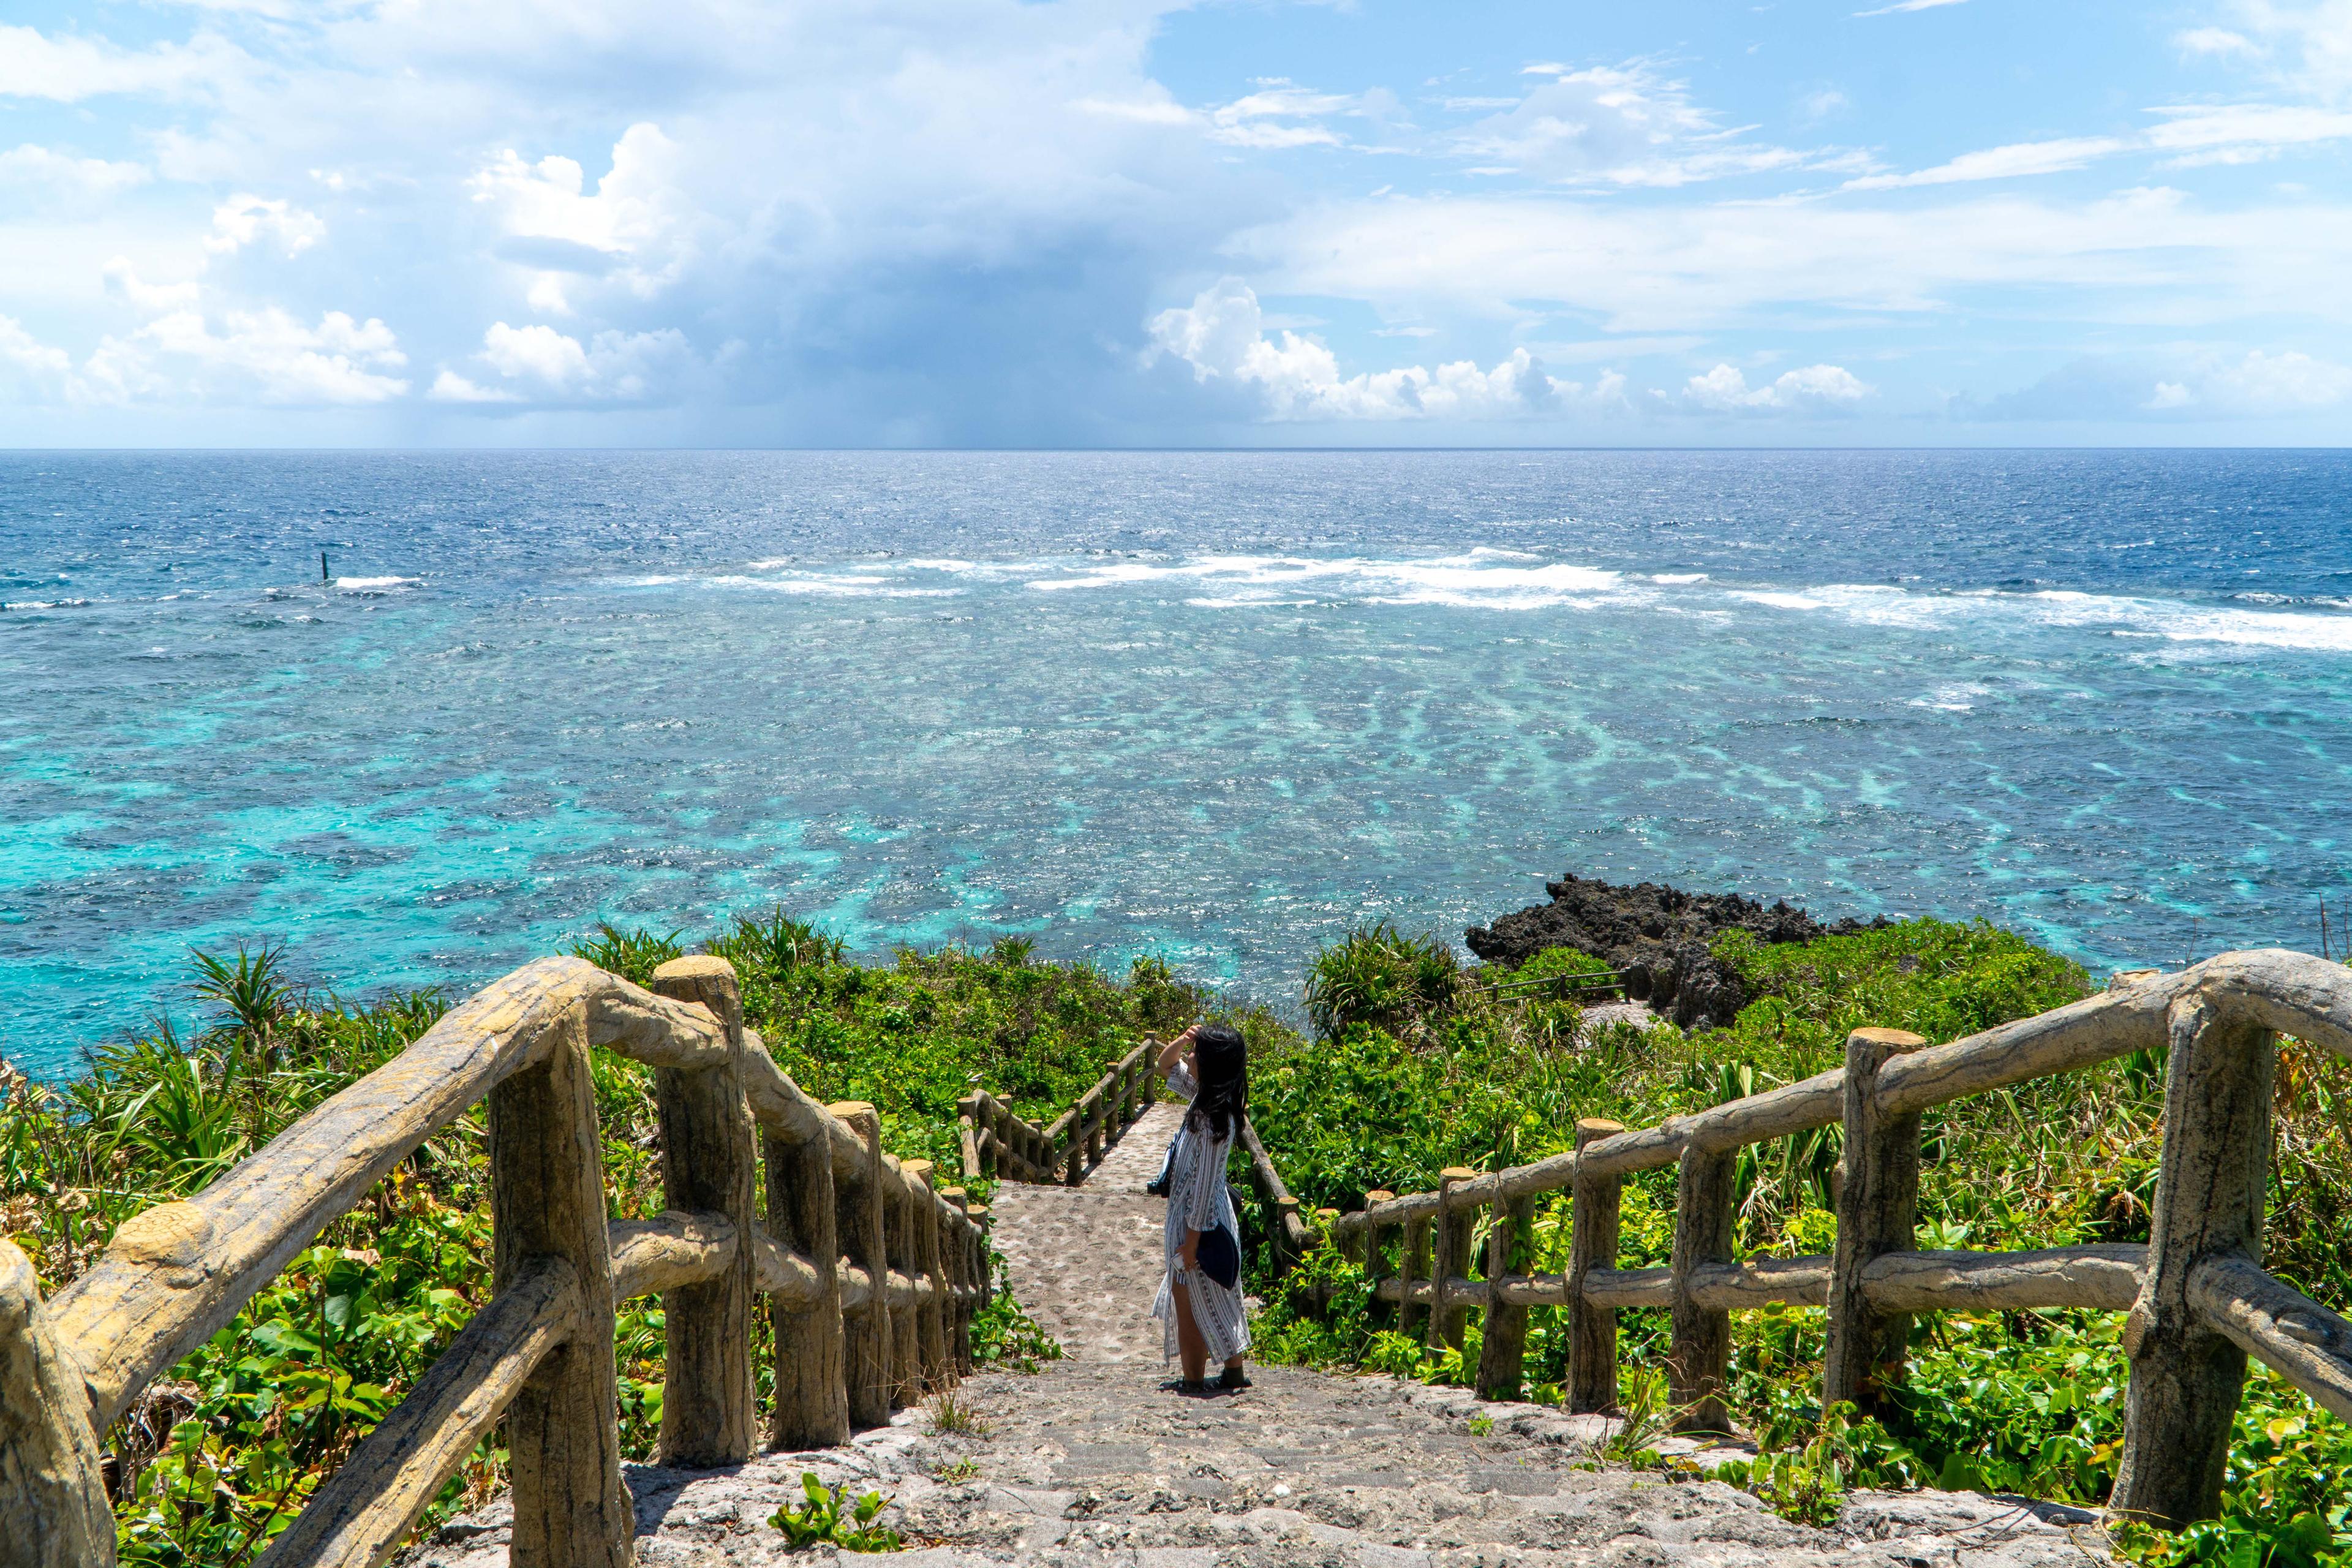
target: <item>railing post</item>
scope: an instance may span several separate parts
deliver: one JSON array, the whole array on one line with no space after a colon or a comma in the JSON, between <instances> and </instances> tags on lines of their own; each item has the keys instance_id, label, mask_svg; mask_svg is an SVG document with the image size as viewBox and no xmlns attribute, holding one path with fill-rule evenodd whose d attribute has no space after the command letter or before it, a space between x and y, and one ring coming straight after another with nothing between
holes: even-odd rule
<instances>
[{"instance_id":1,"label":"railing post","mask_svg":"<svg viewBox=\"0 0 2352 1568\"><path fill-rule=\"evenodd\" d=\"M14 1568L111 1568L116 1559L116 1533L82 1369L58 1342L39 1295L37 1269L15 1243L0 1238L0 1564Z\"/></svg>"},{"instance_id":2,"label":"railing post","mask_svg":"<svg viewBox=\"0 0 2352 1568\"><path fill-rule=\"evenodd\" d=\"M1620 1244L1622 1178L1614 1175L1585 1176L1580 1173L1573 1183L1571 1199L1571 1250L1567 1281L1569 1337L1567 1409L1577 1414L1608 1413L1617 1408L1618 1339L1616 1310L1589 1302L1583 1293L1588 1276L1594 1270L1616 1268ZM1578 1150L1624 1131L1621 1123L1600 1119L1580 1119L1576 1125L1574 1147Z\"/></svg>"},{"instance_id":3,"label":"railing post","mask_svg":"<svg viewBox=\"0 0 2352 1568\"><path fill-rule=\"evenodd\" d=\"M1078 1112L1074 1110L1065 1124L1058 1152L1066 1163L1064 1173L1065 1184L1074 1188L1082 1184L1086 1167L1086 1152L1084 1130Z\"/></svg>"},{"instance_id":4,"label":"railing post","mask_svg":"<svg viewBox=\"0 0 2352 1568\"><path fill-rule=\"evenodd\" d=\"M526 1264L543 1257L561 1258L576 1270L581 1314L567 1342L544 1359L506 1411L513 1520L510 1556L517 1568L624 1568L634 1561L635 1513L622 1479L614 1357L615 1325L601 1149L589 1063L585 1009L575 1007L562 1022L544 1062L498 1083L488 1098L495 1290L507 1290ZM748 1250L749 1231L739 1231L739 1250Z\"/></svg>"},{"instance_id":5,"label":"railing post","mask_svg":"<svg viewBox=\"0 0 2352 1568\"><path fill-rule=\"evenodd\" d=\"M775 1451L799 1451L846 1443L850 1430L845 1365L845 1324L840 1298L840 1226L830 1137L822 1133L794 1146L772 1136L763 1139L769 1230L779 1244L807 1258L818 1270L819 1292L816 1300L803 1308L790 1307L779 1297L769 1303L774 1346L774 1402L768 1444Z\"/></svg>"},{"instance_id":6,"label":"railing post","mask_svg":"<svg viewBox=\"0 0 2352 1568\"><path fill-rule=\"evenodd\" d=\"M902 1164L893 1156L884 1154L884 1228L886 1269L894 1268L911 1284L920 1275L914 1237L913 1205L907 1192L907 1177ZM890 1327L889 1395L893 1409L918 1403L920 1395L921 1352L919 1303L910 1299L903 1304L892 1303L889 1310Z\"/></svg>"},{"instance_id":7,"label":"railing post","mask_svg":"<svg viewBox=\"0 0 2352 1568\"><path fill-rule=\"evenodd\" d=\"M1460 1350L1465 1342L1468 1308L1448 1299L1452 1280L1468 1274L1476 1209L1464 1209L1455 1204L1452 1194L1456 1186L1474 1178L1476 1173L1465 1167L1448 1167L1441 1173L1438 1193L1438 1215L1433 1227L1434 1253L1432 1265L1433 1303L1427 1342L1433 1347L1443 1345Z\"/></svg>"},{"instance_id":8,"label":"railing post","mask_svg":"<svg viewBox=\"0 0 2352 1568\"><path fill-rule=\"evenodd\" d=\"M856 1131L866 1147L859 1178L850 1186L837 1189L838 1234L849 1262L868 1275L872 1284L866 1303L845 1317L845 1369L850 1424L865 1430L887 1425L890 1413L891 1324L887 1302L887 1268L883 1214L883 1173L878 1115L870 1102L835 1103L829 1110Z\"/></svg>"},{"instance_id":9,"label":"railing post","mask_svg":"<svg viewBox=\"0 0 2352 1568\"><path fill-rule=\"evenodd\" d=\"M1737 1204L1735 1186L1737 1150L1715 1152L1685 1147L1678 1163L1676 1222L1671 1259L1672 1338L1667 1358L1669 1402L1675 1411L1674 1429L1684 1432L1723 1433L1730 1430L1729 1414L1722 1397L1727 1384L1730 1338L1728 1310L1702 1308L1690 1297L1695 1272L1701 1265L1731 1259Z\"/></svg>"},{"instance_id":10,"label":"railing post","mask_svg":"<svg viewBox=\"0 0 2352 1568\"><path fill-rule=\"evenodd\" d=\"M910 1203L910 1275L918 1268L932 1287L930 1301L917 1307L919 1354L919 1384L926 1392L935 1394L951 1386L952 1373L948 1356L947 1315L950 1306L950 1288L943 1262L935 1167L929 1160L908 1161L901 1167L915 1189Z\"/></svg>"},{"instance_id":11,"label":"railing post","mask_svg":"<svg viewBox=\"0 0 2352 1568\"><path fill-rule=\"evenodd\" d=\"M1869 1301L1862 1277L1867 1265L1885 1253L1913 1250L1916 1237L1921 1126L1918 1113L1885 1117L1876 1106L1879 1073L1886 1061L1927 1044L1918 1034L1869 1027L1853 1030L1848 1037L1843 1081L1843 1175L1838 1194L1836 1232L1829 1291L1823 1382L1823 1403L1851 1402L1862 1415L1887 1419L1894 1412L1886 1395L1904 1382L1910 1314L1877 1311Z\"/></svg>"},{"instance_id":12,"label":"railing post","mask_svg":"<svg viewBox=\"0 0 2352 1568\"><path fill-rule=\"evenodd\" d=\"M1362 1230L1363 1250L1360 1259L1370 1289L1369 1310L1373 1321L1401 1321L1402 1302L1394 1311L1381 1300L1381 1288L1385 1279L1392 1277L1388 1273L1388 1257L1381 1226L1370 1217L1370 1211L1392 1199L1394 1194L1386 1189L1375 1189L1366 1194L1367 1219Z\"/></svg>"},{"instance_id":13,"label":"railing post","mask_svg":"<svg viewBox=\"0 0 2352 1568\"><path fill-rule=\"evenodd\" d=\"M663 996L705 1005L719 1020L730 1048L727 1066L692 1071L656 1069L656 1087L661 1132L665 1204L675 1209L723 1213L734 1225L740 1241L727 1272L717 1279L665 1292L666 1370L658 1460L668 1467L704 1468L742 1462L755 1448L751 1337L756 1261L754 1251L756 1158L753 1125L741 1087L742 1025L740 993L733 969L721 958L691 955L668 962L655 971L653 990Z\"/></svg>"},{"instance_id":14,"label":"railing post","mask_svg":"<svg viewBox=\"0 0 2352 1568\"><path fill-rule=\"evenodd\" d=\"M1418 1331L1425 1331L1431 1309L1414 1300L1415 1285L1431 1278L1432 1223L1428 1218L1415 1217L1404 1221L1400 1278L1402 1282L1398 1331L1411 1337Z\"/></svg>"},{"instance_id":15,"label":"railing post","mask_svg":"<svg viewBox=\"0 0 2352 1568\"><path fill-rule=\"evenodd\" d=\"M970 1321L972 1309L967 1189L958 1185L941 1189L939 1195L947 1206L948 1216L942 1226L941 1237L945 1272L952 1290L948 1324L948 1353L952 1371L959 1377L971 1373Z\"/></svg>"},{"instance_id":16,"label":"railing post","mask_svg":"<svg viewBox=\"0 0 2352 1568\"><path fill-rule=\"evenodd\" d=\"M2218 1514L2232 1425L2243 1391L2246 1352L2200 1319L2186 1300L2189 1279L2200 1262L2231 1254L2259 1264L2271 1142L2270 1112L2275 1061L2275 1035L2251 1020L2225 1016L2212 997L2191 993L2171 1007L2164 1133L2146 1274L2122 1337L2130 1363L2124 1450L2109 1509L2175 1529Z\"/></svg>"},{"instance_id":17,"label":"railing post","mask_svg":"<svg viewBox=\"0 0 2352 1568\"><path fill-rule=\"evenodd\" d=\"M982 1177L981 1136L978 1130L978 1110L980 1096L975 1093L963 1096L957 1102L961 1167L961 1173L967 1181Z\"/></svg>"},{"instance_id":18,"label":"railing post","mask_svg":"<svg viewBox=\"0 0 2352 1568\"><path fill-rule=\"evenodd\" d=\"M1498 1201L1494 1206L1485 1270L1489 1293L1482 1324L1482 1348L1476 1391L1488 1400L1517 1400L1523 1382L1525 1343L1528 1327L1528 1308L1523 1304L1507 1304L1503 1299L1504 1280L1528 1272L1535 1198L1530 1194Z\"/></svg>"},{"instance_id":19,"label":"railing post","mask_svg":"<svg viewBox=\"0 0 2352 1568\"><path fill-rule=\"evenodd\" d=\"M1303 1259L1302 1238L1307 1235L1301 1215L1301 1201L1292 1194L1285 1194L1274 1199L1271 1206L1277 1276L1286 1275L1297 1268Z\"/></svg>"}]
</instances>

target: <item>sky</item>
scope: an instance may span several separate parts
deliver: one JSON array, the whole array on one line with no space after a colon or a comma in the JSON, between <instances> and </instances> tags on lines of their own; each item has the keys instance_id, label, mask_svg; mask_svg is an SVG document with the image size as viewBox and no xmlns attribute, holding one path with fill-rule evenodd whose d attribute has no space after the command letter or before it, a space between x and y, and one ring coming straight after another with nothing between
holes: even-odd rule
<instances>
[{"instance_id":1,"label":"sky","mask_svg":"<svg viewBox=\"0 0 2352 1568\"><path fill-rule=\"evenodd\" d=\"M1876 0L1614 4L1170 3L1166 0L8 0L0 6L0 446L2341 445L2352 438L2352 0Z\"/></svg>"}]
</instances>

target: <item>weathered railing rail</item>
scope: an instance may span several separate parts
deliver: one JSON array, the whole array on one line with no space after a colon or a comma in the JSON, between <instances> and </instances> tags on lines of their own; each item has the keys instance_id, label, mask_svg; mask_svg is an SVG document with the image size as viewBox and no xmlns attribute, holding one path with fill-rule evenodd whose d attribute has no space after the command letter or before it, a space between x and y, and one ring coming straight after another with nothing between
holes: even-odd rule
<instances>
[{"instance_id":1,"label":"weathered railing rail","mask_svg":"<svg viewBox=\"0 0 2352 1568\"><path fill-rule=\"evenodd\" d=\"M327 1100L202 1193L131 1216L91 1268L44 1303L24 1254L0 1241L0 1568L77 1568L115 1562L114 1525L100 1468L99 1438L153 1380L217 1331L305 1246L428 1137L487 1098L494 1231L494 1295L259 1559L264 1568L372 1568L390 1555L475 1445L503 1418L508 1426L516 1563L606 1568L633 1561L634 1520L621 1473L614 1352L615 1300L660 1292L668 1342L658 1457L668 1465L713 1466L747 1460L759 1444L751 1346L753 1310L764 1299L777 1352L768 1447L787 1450L835 1444L970 1370L970 1318L988 1290L984 1214L956 1187L935 1189L930 1163L887 1155L871 1105L819 1105L777 1068L742 1018L734 971L720 959L693 956L661 966L651 993L577 959L541 959L493 984L449 1014L400 1056ZM587 1052L599 1045L655 1068L665 1194L673 1208L649 1219L609 1222Z\"/></svg>"},{"instance_id":2,"label":"weathered railing rail","mask_svg":"<svg viewBox=\"0 0 2352 1568\"><path fill-rule=\"evenodd\" d=\"M1823 1398L1879 1411L1904 1376L1909 1316L1921 1311L2083 1308L2124 1311L2130 1378L2115 1510L2175 1526L2214 1515L2250 1353L2337 1415L2352 1420L2352 1323L2260 1268L2275 1036L2284 1033L2352 1059L2352 976L2342 964L2280 950L2226 953L2177 973L2122 975L2106 994L1938 1047L1900 1031L1860 1028L1849 1037L1845 1068L1642 1130L1583 1121L1570 1152L1489 1173L1449 1168L1434 1193L1368 1194L1363 1211L1321 1215L1337 1245L1371 1274L1377 1299L1396 1303L1402 1327L1461 1347L1469 1310L1484 1311L1478 1389L1489 1398L1518 1395L1529 1306L1565 1307L1570 1350L1565 1401L1576 1412L1616 1405L1617 1310L1664 1307L1672 1313L1668 1395L1685 1429L1724 1431L1730 1311L1780 1301L1828 1308ZM2156 1047L2169 1047L2162 1158L2148 1246L2089 1246L2011 1253L1915 1251L1922 1111L1963 1098ZM1739 1258L1734 1255L1735 1160L1740 1148L1834 1123L1843 1127L1835 1251L1825 1257ZM1626 1175L1671 1165L1677 1169L1677 1210L1669 1267L1617 1268L1619 1191ZM1535 1204L1558 1192L1570 1194L1570 1254L1562 1273L1528 1273ZM1482 1215L1490 1216L1481 1277L1474 1277L1473 1241Z\"/></svg>"},{"instance_id":3,"label":"weathered railing rail","mask_svg":"<svg viewBox=\"0 0 2352 1568\"><path fill-rule=\"evenodd\" d=\"M1160 1045L1148 1039L1118 1060L1062 1115L1045 1128L1035 1127L986 1091L976 1091L959 1100L963 1175L967 1181L1007 1179L1036 1184L1078 1185L1086 1174L1157 1097L1157 1082L1150 1069Z\"/></svg>"}]
</instances>

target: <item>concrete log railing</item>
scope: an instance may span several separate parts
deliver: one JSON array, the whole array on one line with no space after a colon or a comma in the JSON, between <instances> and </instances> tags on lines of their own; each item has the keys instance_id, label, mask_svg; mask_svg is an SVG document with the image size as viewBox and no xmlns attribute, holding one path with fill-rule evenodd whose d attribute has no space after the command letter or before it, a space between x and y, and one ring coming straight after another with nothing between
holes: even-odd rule
<instances>
[{"instance_id":1,"label":"concrete log railing","mask_svg":"<svg viewBox=\"0 0 2352 1568\"><path fill-rule=\"evenodd\" d=\"M390 1062L322 1103L202 1193L134 1215L88 1271L44 1303L23 1253L0 1242L0 1568L79 1568L115 1562L115 1529L100 1467L99 1438L151 1383L218 1331L299 1251L429 1136L487 1100L494 1244L493 1296L258 1560L267 1568L370 1568L388 1558L477 1443L504 1420L511 1462L514 1561L558 1568L609 1568L633 1561L634 1521L621 1470L614 1351L616 1300L659 1293L664 1300L667 1361L658 1454L666 1464L711 1467L747 1460L760 1444L787 1450L836 1444L970 1370L970 1319L988 1291L985 1216L957 1187L936 1189L929 1163L888 1157L871 1106L817 1104L777 1068L742 1019L734 973L721 959L692 956L662 965L649 992L578 959L541 959L487 986ZM597 1046L654 1068L666 1197L675 1207L650 1219L610 1221L588 1060ZM760 1435L750 1347L754 1310L770 1314L776 1352L772 1420Z\"/></svg>"},{"instance_id":2,"label":"concrete log railing","mask_svg":"<svg viewBox=\"0 0 2352 1568\"><path fill-rule=\"evenodd\" d=\"M987 1091L976 1091L959 1100L962 1168L966 1181L1006 1179L1034 1184L1079 1185L1085 1175L1157 1098L1157 1080L1150 1068L1160 1045L1149 1038L1118 1060L1062 1115L1044 1129L1025 1121Z\"/></svg>"},{"instance_id":3,"label":"concrete log railing","mask_svg":"<svg viewBox=\"0 0 2352 1568\"><path fill-rule=\"evenodd\" d=\"M2281 1032L2352 1060L2352 973L2339 963L2281 950L2226 953L2179 973L2119 974L2105 994L1937 1047L1894 1029L1854 1030L1843 1068L1642 1130L1581 1121L1570 1152L1487 1173L1449 1169L1435 1192L1368 1194L1364 1210L1325 1218L1335 1245L1367 1269L1378 1301L1394 1303L1401 1327L1460 1346L1468 1310L1484 1313L1478 1388L1488 1398L1517 1396L1530 1305L1567 1309L1569 1408L1601 1412L1616 1405L1617 1310L1636 1306L1670 1310L1669 1397L1685 1430L1724 1430L1730 1311L1780 1302L1827 1307L1824 1398L1880 1411L1903 1380L1910 1316L1923 1311L2079 1308L2127 1312L2123 1342L2131 1363L2124 1452L2111 1508L2173 1528L2215 1515L2249 1354L2273 1368L2328 1410L2352 1420L2352 1324L2260 1268L2275 1039ZM1963 1098L2158 1047L2168 1047L2163 1148L2150 1244L1993 1253L1915 1251L1922 1111ZM1736 1155L1741 1148L1835 1123L1844 1131L1834 1252L1827 1256L1741 1259L1734 1248ZM1626 1175L1672 1165L1678 1173L1672 1261L1666 1268L1617 1268L1619 1191ZM1538 1198L1569 1194L1570 1256L1563 1273L1528 1274L1529 1231ZM1472 1277L1471 1241L1480 1217L1489 1218L1482 1277Z\"/></svg>"}]
</instances>

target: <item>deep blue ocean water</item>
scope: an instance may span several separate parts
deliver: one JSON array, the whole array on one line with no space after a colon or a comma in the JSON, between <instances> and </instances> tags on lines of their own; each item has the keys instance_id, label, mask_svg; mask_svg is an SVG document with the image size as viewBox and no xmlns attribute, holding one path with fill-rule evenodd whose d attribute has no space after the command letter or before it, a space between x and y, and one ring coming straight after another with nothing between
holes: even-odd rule
<instances>
[{"instance_id":1,"label":"deep blue ocean water","mask_svg":"<svg viewBox=\"0 0 2352 1568\"><path fill-rule=\"evenodd\" d=\"M187 948L283 940L299 975L343 993L488 978L605 918L704 932L724 913L784 903L866 949L1025 932L1043 955L1116 963L1147 952L1281 1004L1317 944L1373 915L1446 934L1534 900L1560 870L1790 897L1821 913L1933 912L2014 925L2100 968L2267 942L2317 946L2317 899L2352 894L2352 455L2167 453L1483 454L0 454L0 1054L44 1074L160 1010L190 1022Z\"/></svg>"}]
</instances>

